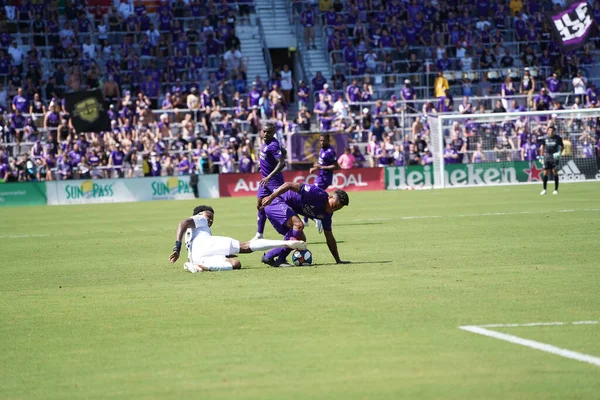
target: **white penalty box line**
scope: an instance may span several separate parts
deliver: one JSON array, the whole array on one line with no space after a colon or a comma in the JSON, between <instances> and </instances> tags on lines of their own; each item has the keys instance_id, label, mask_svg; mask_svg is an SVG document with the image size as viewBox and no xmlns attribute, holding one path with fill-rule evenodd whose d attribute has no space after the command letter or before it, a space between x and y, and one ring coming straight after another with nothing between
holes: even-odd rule
<instances>
[{"instance_id":1,"label":"white penalty box line","mask_svg":"<svg viewBox=\"0 0 600 400\"><path fill-rule=\"evenodd\" d=\"M556 326L579 325L593 325L600 324L600 321L576 321L572 322L542 322L526 323L474 325L461 326L457 327L462 330L515 344L527 347L563 357L591 364L600 367L600 357L582 353L540 342L493 330L488 328L534 327L539 326Z\"/></svg>"}]
</instances>

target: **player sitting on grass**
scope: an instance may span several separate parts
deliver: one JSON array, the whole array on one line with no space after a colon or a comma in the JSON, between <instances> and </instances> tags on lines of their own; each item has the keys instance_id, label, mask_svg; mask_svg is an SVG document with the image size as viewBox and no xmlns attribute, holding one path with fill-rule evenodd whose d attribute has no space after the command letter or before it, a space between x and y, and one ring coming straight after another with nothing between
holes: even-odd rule
<instances>
[{"instance_id":1,"label":"player sitting on grass","mask_svg":"<svg viewBox=\"0 0 600 400\"><path fill-rule=\"evenodd\" d=\"M554 195L558 194L559 179L558 170L561 153L564 147L562 138L556 134L556 129L553 125L548 128L548 133L542 142L541 151L540 151L543 156L542 161L544 165L543 180L543 189L540 195L545 195L547 186L549 170L551 170L554 177L555 186Z\"/></svg>"},{"instance_id":2,"label":"player sitting on grass","mask_svg":"<svg viewBox=\"0 0 600 400\"><path fill-rule=\"evenodd\" d=\"M271 194L263 199L262 204L269 220L276 231L284 236L287 241L293 238L305 241L304 224L298 215L314 218L322 221L326 242L331 253L338 264L344 264L348 262L341 260L338 253L337 244L332 232L332 219L333 213L348 205L349 201L348 194L342 190L336 190L333 194L329 194L325 191L313 185L301 183L286 182ZM286 263L286 256L292 251L288 248L279 248L270 251L262 257L262 262L275 267L290 265Z\"/></svg>"},{"instance_id":3,"label":"player sitting on grass","mask_svg":"<svg viewBox=\"0 0 600 400\"><path fill-rule=\"evenodd\" d=\"M264 211L261 206L262 199L270 194L284 182L282 171L286 164L285 160L286 152L280 145L277 139L274 138L276 128L273 123L267 123L264 127L261 132L262 143L260 147L260 171L263 178L260 182L257 197L257 207L258 211L257 226L257 232L253 239L262 239L267 218Z\"/></svg>"},{"instance_id":4,"label":"player sitting on grass","mask_svg":"<svg viewBox=\"0 0 600 400\"><path fill-rule=\"evenodd\" d=\"M273 240L259 239L249 242L242 242L228 237L212 236L211 229L214 219L214 210L208 206L202 205L194 208L192 217L182 220L179 224L177 229L175 246L169 258L170 263L174 264L180 256L183 236L186 232L186 246L188 250L188 261L184 265L184 269L193 273L197 272L241 269L241 261L227 256L243 253L251 253L255 251L262 251L281 247L292 250L298 249L302 250L306 248L306 242L295 240ZM191 232L187 233L189 228Z\"/></svg>"}]
</instances>

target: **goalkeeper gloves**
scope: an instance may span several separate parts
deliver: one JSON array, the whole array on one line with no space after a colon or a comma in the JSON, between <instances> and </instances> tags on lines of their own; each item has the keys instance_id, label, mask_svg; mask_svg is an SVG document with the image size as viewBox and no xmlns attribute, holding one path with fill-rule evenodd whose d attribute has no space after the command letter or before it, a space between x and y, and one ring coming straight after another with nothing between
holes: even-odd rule
<instances>
[{"instance_id":1,"label":"goalkeeper gloves","mask_svg":"<svg viewBox=\"0 0 600 400\"><path fill-rule=\"evenodd\" d=\"M560 152L557 152L553 154L553 158L557 160L560 158Z\"/></svg>"}]
</instances>

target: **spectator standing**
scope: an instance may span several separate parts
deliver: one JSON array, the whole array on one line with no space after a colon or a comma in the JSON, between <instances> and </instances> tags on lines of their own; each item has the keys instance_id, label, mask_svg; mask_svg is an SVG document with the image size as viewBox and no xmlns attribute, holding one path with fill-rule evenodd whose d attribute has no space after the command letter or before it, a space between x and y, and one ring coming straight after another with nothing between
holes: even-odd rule
<instances>
[{"instance_id":1,"label":"spectator standing","mask_svg":"<svg viewBox=\"0 0 600 400\"><path fill-rule=\"evenodd\" d=\"M438 71L437 76L434 82L434 95L437 99L438 98L445 96L446 90L449 90L449 85L448 81L444 76L442 71Z\"/></svg>"},{"instance_id":2,"label":"spectator standing","mask_svg":"<svg viewBox=\"0 0 600 400\"><path fill-rule=\"evenodd\" d=\"M294 86L294 82L292 77L292 73L287 64L285 64L282 71L280 72L281 86L282 91L286 104L290 104L291 100L291 92Z\"/></svg>"},{"instance_id":3,"label":"spectator standing","mask_svg":"<svg viewBox=\"0 0 600 400\"><path fill-rule=\"evenodd\" d=\"M304 41L307 48L311 48L311 41L312 43L312 48L316 50L315 36L315 32L316 14L310 4L305 4L304 9L299 17L304 28Z\"/></svg>"},{"instance_id":4,"label":"spectator standing","mask_svg":"<svg viewBox=\"0 0 600 400\"><path fill-rule=\"evenodd\" d=\"M582 103L583 103L584 97L586 93L587 79L583 76L581 71L577 71L577 72L576 76L572 79L572 84L575 96L579 98Z\"/></svg>"}]
</instances>

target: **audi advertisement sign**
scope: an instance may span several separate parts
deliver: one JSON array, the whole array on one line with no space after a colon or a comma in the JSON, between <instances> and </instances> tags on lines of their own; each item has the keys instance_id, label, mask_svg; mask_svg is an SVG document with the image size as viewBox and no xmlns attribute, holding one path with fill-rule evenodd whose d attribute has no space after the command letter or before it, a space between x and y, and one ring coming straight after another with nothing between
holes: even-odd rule
<instances>
[{"instance_id":1,"label":"audi advertisement sign","mask_svg":"<svg viewBox=\"0 0 600 400\"><path fill-rule=\"evenodd\" d=\"M338 170L334 172L333 184L328 188L331 190L342 189L348 191L384 190L384 168L361 168L359 169ZM256 196L261 178L261 174L220 174L219 181L220 197ZM311 174L307 171L287 171L283 173L285 181L300 182L305 182L309 184L314 184L317 175Z\"/></svg>"}]
</instances>

